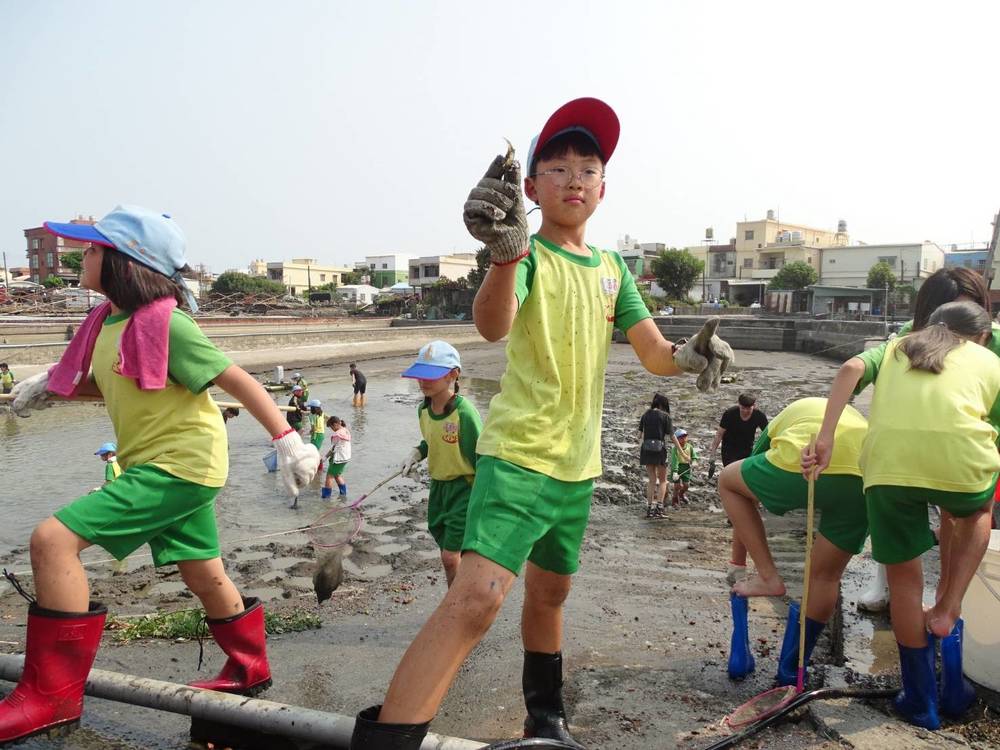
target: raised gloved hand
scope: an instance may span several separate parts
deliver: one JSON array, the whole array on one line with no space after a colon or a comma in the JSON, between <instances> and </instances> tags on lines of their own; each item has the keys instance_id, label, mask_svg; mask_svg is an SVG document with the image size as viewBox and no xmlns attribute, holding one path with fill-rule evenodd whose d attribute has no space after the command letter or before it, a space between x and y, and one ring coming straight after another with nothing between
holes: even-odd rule
<instances>
[{"instance_id":1,"label":"raised gloved hand","mask_svg":"<svg viewBox=\"0 0 1000 750\"><path fill-rule=\"evenodd\" d=\"M30 416L29 410L47 408L50 404L48 400L50 394L47 388L49 378L47 370L30 377L16 384L11 392L11 410L16 414L23 417Z\"/></svg>"},{"instance_id":2,"label":"raised gloved hand","mask_svg":"<svg viewBox=\"0 0 1000 750\"><path fill-rule=\"evenodd\" d=\"M686 372L698 374L696 385L700 391L713 391L717 389L723 373L734 360L734 353L729 345L715 334L721 320L717 317L710 317L697 334L678 348L674 355L674 361L680 369Z\"/></svg>"},{"instance_id":3,"label":"raised gloved hand","mask_svg":"<svg viewBox=\"0 0 1000 750\"><path fill-rule=\"evenodd\" d=\"M414 447L400 466L401 475L405 478L412 478L416 472L417 466L423 459L420 450Z\"/></svg>"},{"instance_id":4,"label":"raised gloved hand","mask_svg":"<svg viewBox=\"0 0 1000 750\"><path fill-rule=\"evenodd\" d=\"M314 445L304 443L297 431L291 431L271 441L277 451L278 465L282 480L291 496L297 498L300 488L306 486L314 477L318 469L320 462L319 452Z\"/></svg>"},{"instance_id":5,"label":"raised gloved hand","mask_svg":"<svg viewBox=\"0 0 1000 750\"><path fill-rule=\"evenodd\" d=\"M463 219L470 234L490 249L491 263L499 265L509 264L525 255L528 245L528 227L522 197L520 165L513 157L514 152L512 146L505 155L497 155L483 177L470 193L463 210Z\"/></svg>"}]
</instances>

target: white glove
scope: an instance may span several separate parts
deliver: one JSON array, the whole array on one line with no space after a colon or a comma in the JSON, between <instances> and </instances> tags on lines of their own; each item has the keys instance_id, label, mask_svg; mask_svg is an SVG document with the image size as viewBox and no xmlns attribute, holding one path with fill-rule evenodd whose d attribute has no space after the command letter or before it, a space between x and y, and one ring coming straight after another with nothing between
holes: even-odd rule
<instances>
[{"instance_id":1,"label":"white glove","mask_svg":"<svg viewBox=\"0 0 1000 750\"><path fill-rule=\"evenodd\" d=\"M419 448L413 448L410 453L400 466L401 476L405 478L413 478L413 476L416 472L417 466L423 459Z\"/></svg>"},{"instance_id":2,"label":"white glove","mask_svg":"<svg viewBox=\"0 0 1000 750\"><path fill-rule=\"evenodd\" d=\"M15 385L11 392L12 399L11 404L11 411L20 416L30 416L29 409L43 409L50 405L47 400L50 395L47 386L49 377L48 372L44 371L28 378Z\"/></svg>"},{"instance_id":3,"label":"white glove","mask_svg":"<svg viewBox=\"0 0 1000 750\"><path fill-rule=\"evenodd\" d=\"M673 472L672 475L672 481L674 482L678 482L680 477L678 472Z\"/></svg>"},{"instance_id":4,"label":"white glove","mask_svg":"<svg viewBox=\"0 0 1000 750\"><path fill-rule=\"evenodd\" d=\"M311 444L305 444L298 432L291 432L271 441L278 454L278 466L282 480L291 496L297 498L300 488L305 486L314 478L320 463L320 457L317 448Z\"/></svg>"}]
</instances>

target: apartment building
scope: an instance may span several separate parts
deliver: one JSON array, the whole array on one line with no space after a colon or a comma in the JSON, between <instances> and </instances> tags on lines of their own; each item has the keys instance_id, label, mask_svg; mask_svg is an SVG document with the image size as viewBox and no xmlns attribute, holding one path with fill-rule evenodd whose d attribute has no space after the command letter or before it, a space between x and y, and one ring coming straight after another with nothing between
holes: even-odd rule
<instances>
[{"instance_id":1,"label":"apartment building","mask_svg":"<svg viewBox=\"0 0 1000 750\"><path fill-rule=\"evenodd\" d=\"M409 275L409 285L417 289L432 285L441 279L456 280L466 277L470 271L477 267L476 253L456 253L448 255L436 255L411 258L408 263Z\"/></svg>"},{"instance_id":2,"label":"apartment building","mask_svg":"<svg viewBox=\"0 0 1000 750\"><path fill-rule=\"evenodd\" d=\"M42 227L23 229L27 244L26 251L28 261L30 280L35 283L43 283L48 276L58 276L67 281L78 282L78 273L62 264L62 257L65 253L73 251L83 251L90 243L54 236ZM77 216L68 223L92 225L97 222L94 217Z\"/></svg>"}]
</instances>

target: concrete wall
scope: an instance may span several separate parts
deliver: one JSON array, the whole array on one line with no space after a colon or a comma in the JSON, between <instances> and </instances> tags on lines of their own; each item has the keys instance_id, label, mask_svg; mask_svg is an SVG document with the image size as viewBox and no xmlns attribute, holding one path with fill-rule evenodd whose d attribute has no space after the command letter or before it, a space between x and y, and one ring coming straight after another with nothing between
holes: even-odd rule
<instances>
[{"instance_id":1,"label":"concrete wall","mask_svg":"<svg viewBox=\"0 0 1000 750\"><path fill-rule=\"evenodd\" d=\"M885 340L883 323L782 318L776 319L741 316L737 317L722 317L718 334L735 349L813 353L839 360L845 360L859 353L876 341ZM672 341L693 336L703 325L705 318L693 316L668 316L654 319L665 338ZM625 335L615 330L614 341L627 342Z\"/></svg>"}]
</instances>

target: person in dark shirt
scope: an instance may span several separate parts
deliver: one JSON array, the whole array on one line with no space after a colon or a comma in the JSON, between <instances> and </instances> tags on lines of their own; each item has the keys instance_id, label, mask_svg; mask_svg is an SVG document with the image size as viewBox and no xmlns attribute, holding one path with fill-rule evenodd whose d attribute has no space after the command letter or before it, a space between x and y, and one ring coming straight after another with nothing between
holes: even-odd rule
<instances>
[{"instance_id":1,"label":"person in dark shirt","mask_svg":"<svg viewBox=\"0 0 1000 750\"><path fill-rule=\"evenodd\" d=\"M302 428L303 414L308 411L305 407L305 400L303 396L304 388L300 385L295 385L292 389L292 394L287 406L295 408L287 413L287 421L291 427L300 432Z\"/></svg>"},{"instance_id":2,"label":"person in dark shirt","mask_svg":"<svg viewBox=\"0 0 1000 750\"><path fill-rule=\"evenodd\" d=\"M738 404L726 410L722 416L710 449L710 462L714 464L715 454L721 443L721 453L723 466L747 458L751 455L758 429L762 431L766 428L768 421L764 413L756 408L756 398L752 394L742 393L738 398ZM732 543L731 556L726 577L732 582L745 576L747 551L745 547L734 532Z\"/></svg>"},{"instance_id":3,"label":"person in dark shirt","mask_svg":"<svg viewBox=\"0 0 1000 750\"><path fill-rule=\"evenodd\" d=\"M663 506L667 488L667 474L666 467L668 452L667 441L673 439L673 429L668 398L657 392L653 397L651 406L642 416L639 423L640 439L640 464L646 468L648 479L646 495L647 505L646 518L656 518L663 517Z\"/></svg>"},{"instance_id":4,"label":"person in dark shirt","mask_svg":"<svg viewBox=\"0 0 1000 750\"><path fill-rule=\"evenodd\" d=\"M366 403L366 378L362 372L358 369L355 363L350 363L349 367L352 380L354 393L353 400L354 407L364 406Z\"/></svg>"}]
</instances>

